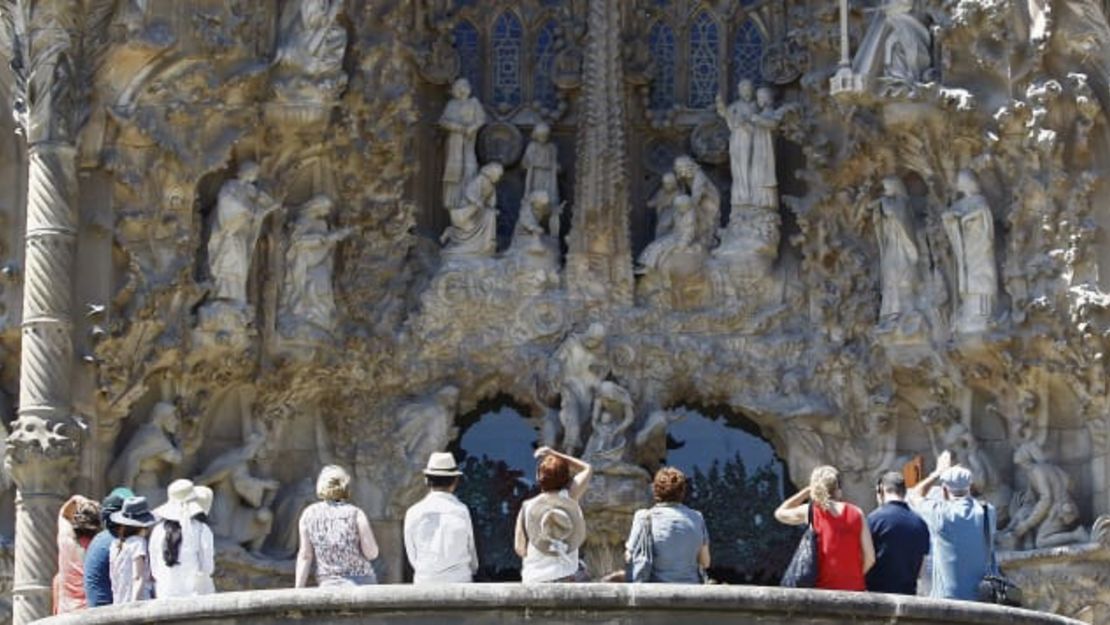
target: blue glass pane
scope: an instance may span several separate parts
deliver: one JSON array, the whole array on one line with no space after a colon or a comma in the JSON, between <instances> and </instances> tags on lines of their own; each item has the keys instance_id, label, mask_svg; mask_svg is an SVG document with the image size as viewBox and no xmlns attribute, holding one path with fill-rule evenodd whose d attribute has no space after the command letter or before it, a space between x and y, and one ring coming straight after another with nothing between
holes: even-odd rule
<instances>
[{"instance_id":1,"label":"blue glass pane","mask_svg":"<svg viewBox=\"0 0 1110 625\"><path fill-rule=\"evenodd\" d=\"M482 86L481 75L482 59L480 38L478 30L469 21L461 21L454 27L454 44L461 60L460 76L468 79L474 93L479 94Z\"/></svg>"},{"instance_id":2,"label":"blue glass pane","mask_svg":"<svg viewBox=\"0 0 1110 625\"><path fill-rule=\"evenodd\" d=\"M536 41L534 72L533 99L540 102L543 108L554 109L558 103L557 92L552 78L555 55L556 32L557 24L554 20L548 20L539 30Z\"/></svg>"},{"instance_id":3,"label":"blue glass pane","mask_svg":"<svg viewBox=\"0 0 1110 625\"><path fill-rule=\"evenodd\" d=\"M468 6L473 6L477 4L477 0L454 0L454 3L457 8Z\"/></svg>"},{"instance_id":4,"label":"blue glass pane","mask_svg":"<svg viewBox=\"0 0 1110 625\"><path fill-rule=\"evenodd\" d=\"M664 110L669 109L675 104L675 36L673 31L666 23L658 22L653 25L649 34L649 44L655 67L655 73L651 87L649 105L652 110Z\"/></svg>"},{"instance_id":5,"label":"blue glass pane","mask_svg":"<svg viewBox=\"0 0 1110 625\"><path fill-rule=\"evenodd\" d=\"M494 107L506 106L511 107L518 106L522 100L521 65L523 30L520 20L511 12L504 12L495 20L491 44L493 55L493 88L491 101Z\"/></svg>"},{"instance_id":6,"label":"blue glass pane","mask_svg":"<svg viewBox=\"0 0 1110 625\"><path fill-rule=\"evenodd\" d=\"M676 409L686 417L667 429L670 441L666 463L683 471L687 477L687 505L703 513L709 534L713 565L710 571L712 578L728 583L777 584L793 552L800 530L776 522L773 516L775 509L789 490L785 465L768 442L757 434L758 426L730 410L700 410L682 407Z\"/></svg>"},{"instance_id":7,"label":"blue glass pane","mask_svg":"<svg viewBox=\"0 0 1110 625\"><path fill-rule=\"evenodd\" d=\"M706 10L696 16L691 26L689 44L689 73L690 87L688 101L689 107L695 109L707 108L713 105L718 93L718 66L719 32L717 24Z\"/></svg>"},{"instance_id":8,"label":"blue glass pane","mask_svg":"<svg viewBox=\"0 0 1110 625\"><path fill-rule=\"evenodd\" d=\"M758 84L761 79L761 65L763 38L757 26L752 20L748 18L737 30L734 37L731 56L733 92L735 91L735 86L743 79L748 79Z\"/></svg>"}]
</instances>

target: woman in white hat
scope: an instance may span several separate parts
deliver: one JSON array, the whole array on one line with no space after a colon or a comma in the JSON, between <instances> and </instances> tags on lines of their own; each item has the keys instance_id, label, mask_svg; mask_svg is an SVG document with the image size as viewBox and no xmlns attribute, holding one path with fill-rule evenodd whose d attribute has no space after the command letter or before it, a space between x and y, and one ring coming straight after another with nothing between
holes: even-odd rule
<instances>
[{"instance_id":1,"label":"woman in white hat","mask_svg":"<svg viewBox=\"0 0 1110 625\"><path fill-rule=\"evenodd\" d=\"M295 586L299 588L307 586L309 575L315 563L317 585L322 586L351 586L376 584L376 577L371 562L378 557L379 549L365 513L350 502L350 476L343 468L329 464L322 469L316 483L317 496L322 500L309 506L302 512L299 522L299 547L295 570Z\"/></svg>"},{"instance_id":2,"label":"woman in white hat","mask_svg":"<svg viewBox=\"0 0 1110 625\"><path fill-rule=\"evenodd\" d=\"M128 603L150 599L153 585L150 576L147 537L148 530L157 521L150 511L145 497L128 497L123 503L121 510L110 515L109 520L116 525L116 537L111 548L109 559L110 577L114 604Z\"/></svg>"},{"instance_id":3,"label":"woman in white hat","mask_svg":"<svg viewBox=\"0 0 1110 625\"><path fill-rule=\"evenodd\" d=\"M151 571L155 581L155 593L158 598L193 596L199 594L197 586L198 577L204 576L209 579L214 569L214 550L212 533L206 524L195 518L204 512L196 497L196 488L191 480L180 479L171 483L167 489L167 502L155 509L154 513L160 520L151 533L149 545L151 556Z\"/></svg>"}]
</instances>

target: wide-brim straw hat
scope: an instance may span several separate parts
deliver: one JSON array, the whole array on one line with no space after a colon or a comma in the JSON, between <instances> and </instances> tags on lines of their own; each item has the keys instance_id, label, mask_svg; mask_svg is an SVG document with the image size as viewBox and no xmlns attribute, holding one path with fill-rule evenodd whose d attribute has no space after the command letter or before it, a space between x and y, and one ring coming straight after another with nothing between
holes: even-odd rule
<instances>
[{"instance_id":1,"label":"wide-brim straw hat","mask_svg":"<svg viewBox=\"0 0 1110 625\"><path fill-rule=\"evenodd\" d=\"M586 540L586 525L582 511L577 501L557 493L543 493L532 500L528 505L524 522L528 540L539 551L548 555L566 555L578 549Z\"/></svg>"},{"instance_id":2,"label":"wide-brim straw hat","mask_svg":"<svg viewBox=\"0 0 1110 625\"><path fill-rule=\"evenodd\" d=\"M446 452L434 452L430 456L426 467L423 472L425 476L452 477L457 477L463 474L458 468L456 461L452 453Z\"/></svg>"},{"instance_id":3,"label":"wide-brim straw hat","mask_svg":"<svg viewBox=\"0 0 1110 625\"><path fill-rule=\"evenodd\" d=\"M145 497L139 496L129 498L124 501L122 509L118 512L112 513L110 519L114 524L142 528L153 526L156 522L156 518L151 512L147 501Z\"/></svg>"},{"instance_id":4,"label":"wide-brim straw hat","mask_svg":"<svg viewBox=\"0 0 1110 625\"><path fill-rule=\"evenodd\" d=\"M153 510L154 515L162 519L180 522L190 519L196 515L204 512L196 497L196 489L192 481L187 479L179 479L171 483L167 489L167 502Z\"/></svg>"}]
</instances>

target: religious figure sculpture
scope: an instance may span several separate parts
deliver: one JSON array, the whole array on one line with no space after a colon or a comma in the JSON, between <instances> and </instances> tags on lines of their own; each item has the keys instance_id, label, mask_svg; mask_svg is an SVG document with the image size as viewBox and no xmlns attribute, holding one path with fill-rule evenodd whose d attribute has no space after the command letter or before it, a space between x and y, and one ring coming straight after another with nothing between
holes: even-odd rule
<instances>
[{"instance_id":1,"label":"religious figure sculpture","mask_svg":"<svg viewBox=\"0 0 1110 625\"><path fill-rule=\"evenodd\" d=\"M731 181L732 179L730 203L734 207L752 205L750 179L755 129L753 119L758 113L753 82L748 79L742 79L737 86L738 99L726 106L724 99L718 96L716 106L717 113L726 121L730 132L729 149Z\"/></svg>"},{"instance_id":2,"label":"religious figure sculpture","mask_svg":"<svg viewBox=\"0 0 1110 625\"><path fill-rule=\"evenodd\" d=\"M216 457L199 476L194 479L195 484L209 486L215 492L210 517L213 534L217 539L247 547L251 553L259 554L273 523L273 514L269 506L281 484L275 480L260 478L251 474L250 464L256 457L266 440L265 432L253 432L242 447L232 449Z\"/></svg>"},{"instance_id":3,"label":"religious figure sculpture","mask_svg":"<svg viewBox=\"0 0 1110 625\"><path fill-rule=\"evenodd\" d=\"M285 255L286 264L281 296L279 319L284 334L299 333L307 329L319 330L328 336L335 328L336 305L334 297L333 283L335 246L352 233L348 227L331 233L327 220L333 205L331 199L323 195L318 195L308 201L300 208L298 217L292 229Z\"/></svg>"},{"instance_id":4,"label":"religious figure sculpture","mask_svg":"<svg viewBox=\"0 0 1110 625\"><path fill-rule=\"evenodd\" d=\"M215 299L226 301L237 307L245 307L247 303L247 285L251 262L263 220L281 206L271 196L257 186L259 168L254 162L245 162L240 166L238 177L225 183L220 190L208 245L208 252L210 273L214 282L213 295Z\"/></svg>"},{"instance_id":5,"label":"religious figure sculpture","mask_svg":"<svg viewBox=\"0 0 1110 625\"><path fill-rule=\"evenodd\" d=\"M652 269L659 269L673 253L686 251L693 252L701 249L696 240L696 215L691 197L682 193L675 197L673 204L674 226L670 232L655 240L644 249L638 260L639 265L637 272L642 273Z\"/></svg>"},{"instance_id":6,"label":"religious figure sculpture","mask_svg":"<svg viewBox=\"0 0 1110 625\"><path fill-rule=\"evenodd\" d=\"M943 225L952 246L956 264L959 308L955 325L960 333L973 333L985 330L993 312L998 289L998 281L994 247L994 219L990 207L982 194L975 174L968 170L960 170L957 179L957 192L960 196L942 216Z\"/></svg>"},{"instance_id":7,"label":"religious figure sculpture","mask_svg":"<svg viewBox=\"0 0 1110 625\"><path fill-rule=\"evenodd\" d=\"M881 86L880 92L889 95L911 94L931 65L930 32L912 13L914 2L910 0L886 0L872 21L853 61L853 71L857 76L873 79L877 78Z\"/></svg>"},{"instance_id":8,"label":"religious figure sculpture","mask_svg":"<svg viewBox=\"0 0 1110 625\"><path fill-rule=\"evenodd\" d=\"M183 453L174 438L179 431L180 421L175 405L168 402L158 402L151 410L149 422L141 425L109 468L108 475L112 484L130 488L137 494L145 497L155 505L165 500L165 492L162 482L162 473L182 463Z\"/></svg>"},{"instance_id":9,"label":"religious figure sculpture","mask_svg":"<svg viewBox=\"0 0 1110 625\"><path fill-rule=\"evenodd\" d=\"M1012 506L1013 512L1009 525L999 538L1002 544L1011 548L1047 548L1085 542L1090 538L1087 530L1079 524L1079 509L1071 493L1072 487L1071 479L1063 469L1047 462L1040 445L1035 442L1025 442L1018 447L1014 455L1014 463L1025 473L1028 483L1027 490L1019 495L1018 502Z\"/></svg>"},{"instance_id":10,"label":"religious figure sculpture","mask_svg":"<svg viewBox=\"0 0 1110 625\"><path fill-rule=\"evenodd\" d=\"M589 463L599 472L611 472L615 469L623 469L638 473L644 471L628 462L631 452L630 429L634 422L635 418L632 400L627 390L612 381L604 381L599 386L592 410L591 423L592 430L583 455L583 460Z\"/></svg>"},{"instance_id":11,"label":"religious figure sculpture","mask_svg":"<svg viewBox=\"0 0 1110 625\"><path fill-rule=\"evenodd\" d=\"M281 18L280 43L274 60L278 74L275 80L275 88L279 99L301 102L321 102L336 99L347 85L347 76L342 67L347 41L347 32L338 22L338 15L344 4L342 0L303 0L298 3L289 3Z\"/></svg>"},{"instance_id":12,"label":"religious figure sculpture","mask_svg":"<svg viewBox=\"0 0 1110 625\"><path fill-rule=\"evenodd\" d=\"M496 232L497 210L496 184L500 181L503 174L502 164L494 162L483 166L467 184L462 197L457 205L450 209L451 223L440 238L446 245L442 253L444 257L455 258L479 258L492 256L496 250Z\"/></svg>"},{"instance_id":13,"label":"religious figure sculpture","mask_svg":"<svg viewBox=\"0 0 1110 625\"><path fill-rule=\"evenodd\" d=\"M676 158L674 165L674 172L682 191L691 197L695 213L696 223L694 242L709 250L716 245L720 218L720 193L714 184L691 157L683 155Z\"/></svg>"},{"instance_id":14,"label":"religious figure sculpture","mask_svg":"<svg viewBox=\"0 0 1110 625\"><path fill-rule=\"evenodd\" d=\"M447 131L445 166L443 174L443 205L448 210L452 210L462 201L463 187L478 173L478 163L476 151L476 142L479 131L486 122L486 114L480 101L471 95L471 86L465 78L459 78L452 86L452 99L448 102L438 124Z\"/></svg>"},{"instance_id":15,"label":"religious figure sculpture","mask_svg":"<svg viewBox=\"0 0 1110 625\"><path fill-rule=\"evenodd\" d=\"M558 162L558 153L557 146L550 142L550 127L545 123L538 123L532 131L532 141L528 144L520 164L527 170L523 196L528 197L535 191L541 190L546 192L551 206L560 207L560 197L558 183L558 174L561 168ZM557 237L561 226L558 211L553 217L551 232Z\"/></svg>"},{"instance_id":16,"label":"religious figure sculpture","mask_svg":"<svg viewBox=\"0 0 1110 625\"><path fill-rule=\"evenodd\" d=\"M647 206L656 213L655 238L658 239L669 233L674 228L674 212L673 201L680 193L678 182L674 172L666 172L662 177L661 186L649 200Z\"/></svg>"},{"instance_id":17,"label":"religious figure sculpture","mask_svg":"<svg viewBox=\"0 0 1110 625\"><path fill-rule=\"evenodd\" d=\"M555 352L553 361L560 369L558 377L560 381L561 406L559 420L563 430L562 449L568 454L578 454L582 445L582 430L591 412L596 391L610 371L605 352L606 329L601 323L595 322L590 324L585 332L568 336Z\"/></svg>"},{"instance_id":18,"label":"religious figure sculpture","mask_svg":"<svg viewBox=\"0 0 1110 625\"><path fill-rule=\"evenodd\" d=\"M875 202L875 227L879 245L880 256L881 294L880 323L895 321L901 315L914 309L915 291L920 280L917 266L919 254L915 240L914 229L907 190L899 177L889 176L883 179L883 196Z\"/></svg>"}]
</instances>

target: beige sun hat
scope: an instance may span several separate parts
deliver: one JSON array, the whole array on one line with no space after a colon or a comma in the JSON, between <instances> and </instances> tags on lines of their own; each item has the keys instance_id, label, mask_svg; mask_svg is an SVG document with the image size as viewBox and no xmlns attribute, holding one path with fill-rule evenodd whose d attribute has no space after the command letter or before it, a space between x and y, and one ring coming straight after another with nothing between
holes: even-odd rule
<instances>
[{"instance_id":1,"label":"beige sun hat","mask_svg":"<svg viewBox=\"0 0 1110 625\"><path fill-rule=\"evenodd\" d=\"M572 498L552 492L539 495L528 504L525 519L525 529L528 540L541 552L548 555L566 555L576 550L584 543L586 536L585 520L580 505Z\"/></svg>"},{"instance_id":2,"label":"beige sun hat","mask_svg":"<svg viewBox=\"0 0 1110 625\"><path fill-rule=\"evenodd\" d=\"M179 522L189 519L203 511L196 499L194 482L187 479L177 479L167 487L167 502L153 510L154 515L161 519Z\"/></svg>"},{"instance_id":3,"label":"beige sun hat","mask_svg":"<svg viewBox=\"0 0 1110 625\"><path fill-rule=\"evenodd\" d=\"M463 474L458 468L456 461L452 453L448 452L434 452L430 456L426 467L423 472L425 476L457 477Z\"/></svg>"}]
</instances>

